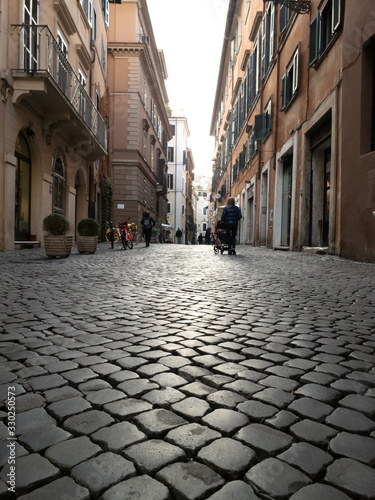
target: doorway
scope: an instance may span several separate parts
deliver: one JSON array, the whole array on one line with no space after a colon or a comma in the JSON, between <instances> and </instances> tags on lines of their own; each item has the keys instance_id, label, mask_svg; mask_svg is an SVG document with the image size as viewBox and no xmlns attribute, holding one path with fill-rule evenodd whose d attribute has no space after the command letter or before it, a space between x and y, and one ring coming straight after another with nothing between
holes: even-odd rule
<instances>
[{"instance_id":1,"label":"doorway","mask_svg":"<svg viewBox=\"0 0 375 500\"><path fill-rule=\"evenodd\" d=\"M262 174L261 183L261 202L260 225L260 246L266 246L267 238L267 220L268 198L268 171L266 171Z\"/></svg>"},{"instance_id":2,"label":"doorway","mask_svg":"<svg viewBox=\"0 0 375 500\"><path fill-rule=\"evenodd\" d=\"M20 132L17 138L15 154L17 161L15 177L15 210L14 233L14 237L15 241L28 241L30 238L30 215L31 193L31 162L30 151L25 136Z\"/></svg>"},{"instance_id":3,"label":"doorway","mask_svg":"<svg viewBox=\"0 0 375 500\"><path fill-rule=\"evenodd\" d=\"M281 218L281 245L289 248L290 242L291 214L292 196L292 165L291 158L288 157L288 159L284 161L283 169L282 188L282 195Z\"/></svg>"},{"instance_id":4,"label":"doorway","mask_svg":"<svg viewBox=\"0 0 375 500\"><path fill-rule=\"evenodd\" d=\"M329 247L329 229L330 207L331 183L331 152L330 141L326 143L312 151L311 160L310 202L310 216L309 239L309 245L313 247Z\"/></svg>"}]
</instances>

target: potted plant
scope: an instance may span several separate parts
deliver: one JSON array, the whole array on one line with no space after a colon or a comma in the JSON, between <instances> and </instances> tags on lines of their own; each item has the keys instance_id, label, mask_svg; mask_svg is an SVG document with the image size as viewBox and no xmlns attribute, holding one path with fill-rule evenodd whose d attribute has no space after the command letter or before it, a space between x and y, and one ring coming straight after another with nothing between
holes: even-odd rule
<instances>
[{"instance_id":1,"label":"potted plant","mask_svg":"<svg viewBox=\"0 0 375 500\"><path fill-rule=\"evenodd\" d=\"M43 221L43 230L47 231L48 234L44 236L45 250L48 257L68 257L71 253L73 241L73 237L66 234L70 228L70 224L67 218L61 214L54 213L47 216Z\"/></svg>"},{"instance_id":2,"label":"potted plant","mask_svg":"<svg viewBox=\"0 0 375 500\"><path fill-rule=\"evenodd\" d=\"M77 226L77 230L78 234L77 239L77 248L80 253L87 253L92 254L96 252L98 241L99 225L96 220L89 218L85 218L80 221Z\"/></svg>"}]
</instances>

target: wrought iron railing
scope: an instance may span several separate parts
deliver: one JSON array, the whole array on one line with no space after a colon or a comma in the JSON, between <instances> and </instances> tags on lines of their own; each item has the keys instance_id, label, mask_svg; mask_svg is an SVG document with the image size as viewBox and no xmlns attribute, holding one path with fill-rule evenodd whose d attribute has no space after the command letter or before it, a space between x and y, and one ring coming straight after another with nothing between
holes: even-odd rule
<instances>
[{"instance_id":1,"label":"wrought iron railing","mask_svg":"<svg viewBox=\"0 0 375 500\"><path fill-rule=\"evenodd\" d=\"M71 105L80 116L102 147L107 151L107 127L105 122L69 62L63 50L47 25L12 25L13 29L18 31L19 57L19 68L14 69L28 73L47 73L57 85Z\"/></svg>"}]
</instances>

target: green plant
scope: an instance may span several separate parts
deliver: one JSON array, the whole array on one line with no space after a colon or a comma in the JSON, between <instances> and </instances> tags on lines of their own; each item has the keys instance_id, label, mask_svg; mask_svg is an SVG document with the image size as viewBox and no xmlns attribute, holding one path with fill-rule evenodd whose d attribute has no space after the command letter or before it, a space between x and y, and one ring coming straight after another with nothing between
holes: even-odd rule
<instances>
[{"instance_id":1,"label":"green plant","mask_svg":"<svg viewBox=\"0 0 375 500\"><path fill-rule=\"evenodd\" d=\"M87 219L83 219L78 223L77 228L78 234L81 236L97 236L99 231L99 225L96 220L95 220L91 218L85 218Z\"/></svg>"},{"instance_id":2,"label":"green plant","mask_svg":"<svg viewBox=\"0 0 375 500\"><path fill-rule=\"evenodd\" d=\"M70 224L67 218L61 214L54 213L47 216L43 221L43 230L47 231L50 235L64 235L68 232L70 228Z\"/></svg>"}]
</instances>

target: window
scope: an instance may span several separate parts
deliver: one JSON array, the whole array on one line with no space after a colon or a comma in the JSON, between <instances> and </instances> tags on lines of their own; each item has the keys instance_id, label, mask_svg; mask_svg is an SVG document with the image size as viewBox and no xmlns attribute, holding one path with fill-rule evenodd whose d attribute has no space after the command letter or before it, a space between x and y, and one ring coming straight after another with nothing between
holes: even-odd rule
<instances>
[{"instance_id":1,"label":"window","mask_svg":"<svg viewBox=\"0 0 375 500\"><path fill-rule=\"evenodd\" d=\"M237 158L232 168L232 183L236 182L238 179L238 165L239 161L238 158Z\"/></svg>"},{"instance_id":2,"label":"window","mask_svg":"<svg viewBox=\"0 0 375 500\"><path fill-rule=\"evenodd\" d=\"M241 171L241 172L245 169L247 153L247 148L245 144L243 147L243 149L239 156L239 171Z\"/></svg>"},{"instance_id":3,"label":"window","mask_svg":"<svg viewBox=\"0 0 375 500\"><path fill-rule=\"evenodd\" d=\"M172 206L171 202L167 202L167 214L171 214L172 212Z\"/></svg>"},{"instance_id":4,"label":"window","mask_svg":"<svg viewBox=\"0 0 375 500\"><path fill-rule=\"evenodd\" d=\"M92 26L92 40L96 46L97 38L97 13L94 5L93 7Z\"/></svg>"},{"instance_id":5,"label":"window","mask_svg":"<svg viewBox=\"0 0 375 500\"><path fill-rule=\"evenodd\" d=\"M250 57L250 62L248 70L249 71L248 86L248 107L251 107L254 101L259 89L259 54L260 36L259 32L255 40L252 53Z\"/></svg>"},{"instance_id":6,"label":"window","mask_svg":"<svg viewBox=\"0 0 375 500\"><path fill-rule=\"evenodd\" d=\"M39 0L24 0L23 17L23 22L26 26L23 35L23 62L25 70L37 69L38 57L38 36L36 28L38 24L38 10Z\"/></svg>"},{"instance_id":7,"label":"window","mask_svg":"<svg viewBox=\"0 0 375 500\"><path fill-rule=\"evenodd\" d=\"M292 10L288 7L282 4L280 4L279 11L279 35L281 35L285 30L291 18L292 14Z\"/></svg>"},{"instance_id":8,"label":"window","mask_svg":"<svg viewBox=\"0 0 375 500\"><path fill-rule=\"evenodd\" d=\"M255 141L255 135L254 131L250 134L249 139L249 156L251 160L255 155L258 149L258 143L256 139Z\"/></svg>"},{"instance_id":9,"label":"window","mask_svg":"<svg viewBox=\"0 0 375 500\"><path fill-rule=\"evenodd\" d=\"M168 162L174 163L172 162L174 162L174 147L170 147L169 145L168 150Z\"/></svg>"},{"instance_id":10,"label":"window","mask_svg":"<svg viewBox=\"0 0 375 500\"><path fill-rule=\"evenodd\" d=\"M207 229L207 223L202 223L202 231L206 231Z\"/></svg>"},{"instance_id":11,"label":"window","mask_svg":"<svg viewBox=\"0 0 375 500\"><path fill-rule=\"evenodd\" d=\"M181 208L182 210L182 215L185 215L185 207L183 204Z\"/></svg>"},{"instance_id":12,"label":"window","mask_svg":"<svg viewBox=\"0 0 375 500\"><path fill-rule=\"evenodd\" d=\"M272 122L272 115L271 113L272 109L271 100L269 100L265 112L259 115L255 115L254 128L254 136L255 140L262 140L266 139L269 134L271 130Z\"/></svg>"},{"instance_id":13,"label":"window","mask_svg":"<svg viewBox=\"0 0 375 500\"><path fill-rule=\"evenodd\" d=\"M329 45L340 28L341 24L341 0L328 0L324 6L314 19L310 22L309 39L309 66L315 63L321 56Z\"/></svg>"},{"instance_id":14,"label":"window","mask_svg":"<svg viewBox=\"0 0 375 500\"><path fill-rule=\"evenodd\" d=\"M93 12L93 0L80 0L80 2L81 4L87 19L90 25L91 26L92 26Z\"/></svg>"},{"instance_id":15,"label":"window","mask_svg":"<svg viewBox=\"0 0 375 500\"><path fill-rule=\"evenodd\" d=\"M58 83L60 87L63 91L67 91L68 87L69 74L69 70L67 62L68 54L68 48L67 43L60 31L57 31L57 42L60 49L58 56L58 62L57 77Z\"/></svg>"},{"instance_id":16,"label":"window","mask_svg":"<svg viewBox=\"0 0 375 500\"><path fill-rule=\"evenodd\" d=\"M81 85L79 91L79 97L78 108L79 112L82 117L85 117L86 107L86 88L87 84L85 75L84 75L80 69L79 68L78 74L78 78Z\"/></svg>"},{"instance_id":17,"label":"window","mask_svg":"<svg viewBox=\"0 0 375 500\"><path fill-rule=\"evenodd\" d=\"M250 0L245 0L245 19L246 21L250 8Z\"/></svg>"},{"instance_id":18,"label":"window","mask_svg":"<svg viewBox=\"0 0 375 500\"><path fill-rule=\"evenodd\" d=\"M105 23L108 27L109 23L109 0L101 0L102 6L102 11L105 22Z\"/></svg>"},{"instance_id":19,"label":"window","mask_svg":"<svg viewBox=\"0 0 375 500\"><path fill-rule=\"evenodd\" d=\"M147 102L148 88L147 81L145 81L144 84L144 106L147 111Z\"/></svg>"},{"instance_id":20,"label":"window","mask_svg":"<svg viewBox=\"0 0 375 500\"><path fill-rule=\"evenodd\" d=\"M206 206L204 207L202 207L202 215L205 216L207 215L207 209L208 207Z\"/></svg>"},{"instance_id":21,"label":"window","mask_svg":"<svg viewBox=\"0 0 375 500\"><path fill-rule=\"evenodd\" d=\"M262 78L266 75L268 69L274 53L274 31L275 11L275 7L273 3L267 5L268 6L265 14L262 21Z\"/></svg>"},{"instance_id":22,"label":"window","mask_svg":"<svg viewBox=\"0 0 375 500\"><path fill-rule=\"evenodd\" d=\"M173 190L173 175L172 173L168 173L168 184L167 186L169 190Z\"/></svg>"},{"instance_id":23,"label":"window","mask_svg":"<svg viewBox=\"0 0 375 500\"><path fill-rule=\"evenodd\" d=\"M291 63L287 66L286 72L282 78L281 83L281 110L285 109L296 94L297 94L299 82L299 49L297 49L292 58Z\"/></svg>"},{"instance_id":24,"label":"window","mask_svg":"<svg viewBox=\"0 0 375 500\"><path fill-rule=\"evenodd\" d=\"M61 159L58 155L54 160L53 175L53 213L57 213L64 214L64 207L65 187L64 166Z\"/></svg>"},{"instance_id":25,"label":"window","mask_svg":"<svg viewBox=\"0 0 375 500\"><path fill-rule=\"evenodd\" d=\"M105 43L103 35L102 36L102 43L101 60L101 65L103 73L105 73L106 63L106 50Z\"/></svg>"}]
</instances>

